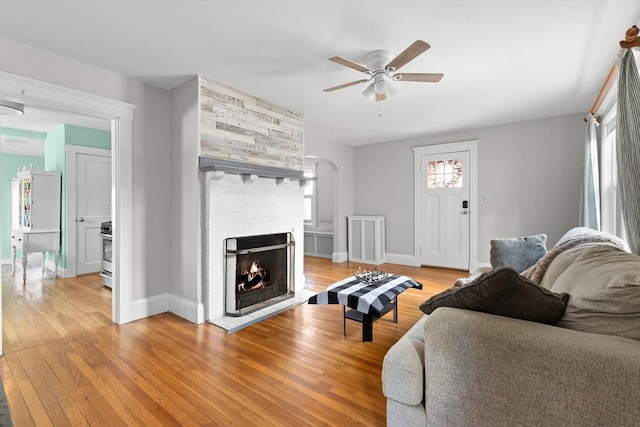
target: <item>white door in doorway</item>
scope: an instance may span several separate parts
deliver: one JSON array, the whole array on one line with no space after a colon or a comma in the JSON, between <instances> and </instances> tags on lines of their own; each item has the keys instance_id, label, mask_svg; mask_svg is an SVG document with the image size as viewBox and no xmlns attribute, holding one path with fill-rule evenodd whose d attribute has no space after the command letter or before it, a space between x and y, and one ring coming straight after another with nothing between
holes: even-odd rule
<instances>
[{"instance_id":1,"label":"white door in doorway","mask_svg":"<svg viewBox=\"0 0 640 427\"><path fill-rule=\"evenodd\" d=\"M102 243L100 235L101 222L111 220L111 155L76 153L76 172L76 274L83 274L101 271Z\"/></svg>"},{"instance_id":2,"label":"white door in doorway","mask_svg":"<svg viewBox=\"0 0 640 427\"><path fill-rule=\"evenodd\" d=\"M464 148L454 144L443 144L442 146L420 147L423 151L416 150L416 257L421 265L467 270L470 266L471 227L471 216L473 205L472 188L472 155L466 148L459 151L441 151L447 149Z\"/></svg>"}]
</instances>

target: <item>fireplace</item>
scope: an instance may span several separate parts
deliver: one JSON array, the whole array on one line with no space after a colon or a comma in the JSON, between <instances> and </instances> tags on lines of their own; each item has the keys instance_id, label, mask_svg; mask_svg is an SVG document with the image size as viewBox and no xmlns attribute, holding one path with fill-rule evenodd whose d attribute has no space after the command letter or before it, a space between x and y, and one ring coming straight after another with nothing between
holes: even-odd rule
<instances>
[{"instance_id":1,"label":"fireplace","mask_svg":"<svg viewBox=\"0 0 640 427\"><path fill-rule=\"evenodd\" d=\"M224 247L225 269L224 275L225 287L225 314L231 316L242 316L286 299L294 297L295 293L294 278L294 260L295 242L291 233L276 233L272 234L236 237L224 239Z\"/></svg>"},{"instance_id":2,"label":"fireplace","mask_svg":"<svg viewBox=\"0 0 640 427\"><path fill-rule=\"evenodd\" d=\"M303 207L305 178L301 171L261 167L238 162L200 158L203 184L203 236L204 240L203 257L204 268L202 274L205 316L207 320L228 330L237 330L236 326L277 312L295 301L308 299L305 283L303 256L294 257L293 242L302 242L304 238L304 211ZM253 260L239 270L237 263L237 251L248 251L274 244L258 242L238 245L245 237L262 236L272 234L290 234L285 240L279 240L277 244L292 244L287 257L289 266L286 275L288 279L286 294L253 307L242 307L243 302L236 303L236 282L243 269L250 268ZM277 273L268 271L271 283ZM249 294L243 294L239 297L246 302ZM258 263L263 269L267 269L265 261Z\"/></svg>"}]
</instances>

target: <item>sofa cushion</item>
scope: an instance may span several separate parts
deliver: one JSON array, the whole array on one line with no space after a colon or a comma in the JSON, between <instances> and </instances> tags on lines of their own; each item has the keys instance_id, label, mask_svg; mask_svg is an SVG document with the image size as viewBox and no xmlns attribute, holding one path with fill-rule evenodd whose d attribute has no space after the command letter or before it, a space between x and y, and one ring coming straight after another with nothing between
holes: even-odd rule
<instances>
[{"instance_id":1,"label":"sofa cushion","mask_svg":"<svg viewBox=\"0 0 640 427\"><path fill-rule=\"evenodd\" d=\"M562 316L569 296L565 294L556 294L520 276L516 270L508 267L503 267L483 274L476 279L463 286L455 286L430 298L420 305L420 309L426 314L430 314L439 307L452 307L484 312L509 317L549 324L553 324Z\"/></svg>"},{"instance_id":2,"label":"sofa cushion","mask_svg":"<svg viewBox=\"0 0 640 427\"><path fill-rule=\"evenodd\" d=\"M384 395L388 398L407 405L418 405L423 401L424 391L424 325L428 316L424 316L413 325L402 338L391 347L384 357L382 369L382 385Z\"/></svg>"},{"instance_id":3,"label":"sofa cushion","mask_svg":"<svg viewBox=\"0 0 640 427\"><path fill-rule=\"evenodd\" d=\"M507 267L511 267L519 273L534 265L547 252L546 243L547 238L546 234L539 234L530 236L513 238L495 239L490 241L490 263L493 268Z\"/></svg>"},{"instance_id":4,"label":"sofa cushion","mask_svg":"<svg viewBox=\"0 0 640 427\"><path fill-rule=\"evenodd\" d=\"M593 245L580 248L580 254L555 281L551 289L555 292L567 292L571 295L564 314L557 324L558 326L585 332L620 336L640 340L640 257L629 253L610 245Z\"/></svg>"},{"instance_id":5,"label":"sofa cushion","mask_svg":"<svg viewBox=\"0 0 640 427\"><path fill-rule=\"evenodd\" d=\"M557 279L581 254L585 246L579 246L565 251L556 256L546 269L540 281L540 285L545 288L550 290Z\"/></svg>"},{"instance_id":6,"label":"sofa cushion","mask_svg":"<svg viewBox=\"0 0 640 427\"><path fill-rule=\"evenodd\" d=\"M616 236L610 234L582 227L576 227L567 232L535 265L520 274L536 283L542 283L542 279L546 271L555 260L555 258L567 251L580 246L605 243L619 248L629 252L628 244Z\"/></svg>"}]
</instances>

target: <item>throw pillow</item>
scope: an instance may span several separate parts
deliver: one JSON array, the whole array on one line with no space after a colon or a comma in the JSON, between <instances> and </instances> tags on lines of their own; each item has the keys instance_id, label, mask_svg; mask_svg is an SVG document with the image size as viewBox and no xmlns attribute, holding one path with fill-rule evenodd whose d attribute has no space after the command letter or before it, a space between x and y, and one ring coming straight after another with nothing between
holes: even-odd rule
<instances>
[{"instance_id":1,"label":"throw pillow","mask_svg":"<svg viewBox=\"0 0 640 427\"><path fill-rule=\"evenodd\" d=\"M533 265L547 252L546 243L547 238L546 234L539 234L523 237L499 239L494 239L490 241L490 263L493 268L510 267L520 273Z\"/></svg>"},{"instance_id":2,"label":"throw pillow","mask_svg":"<svg viewBox=\"0 0 640 427\"><path fill-rule=\"evenodd\" d=\"M620 336L640 340L640 257L626 252L611 245L584 246L580 251L580 255L555 281L551 289L555 292L567 292L571 294L565 313L556 326L592 333Z\"/></svg>"},{"instance_id":3,"label":"throw pillow","mask_svg":"<svg viewBox=\"0 0 640 427\"><path fill-rule=\"evenodd\" d=\"M485 273L466 285L450 288L430 298L420 305L420 309L426 314L430 314L439 307L452 307L482 312L548 324L553 324L560 319L565 309L569 295L565 293L558 294L545 289L537 284L522 277L513 268L505 267Z\"/></svg>"}]
</instances>

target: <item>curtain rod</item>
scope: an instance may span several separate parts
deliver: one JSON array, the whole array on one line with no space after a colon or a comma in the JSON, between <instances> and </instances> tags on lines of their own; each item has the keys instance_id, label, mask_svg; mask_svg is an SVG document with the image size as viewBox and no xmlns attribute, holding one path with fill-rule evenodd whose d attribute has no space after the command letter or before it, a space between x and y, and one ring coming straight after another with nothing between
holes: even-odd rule
<instances>
[{"instance_id":1,"label":"curtain rod","mask_svg":"<svg viewBox=\"0 0 640 427\"><path fill-rule=\"evenodd\" d=\"M613 80L618 69L617 65L615 63L611 69L590 111L591 115L595 114L600 104ZM640 31L636 25L634 25L626 31L625 40L619 43L621 48L630 49L634 47L640 47L640 39L638 35ZM596 121L600 122L601 118L597 116ZM585 123L588 118L584 118Z\"/></svg>"}]
</instances>

